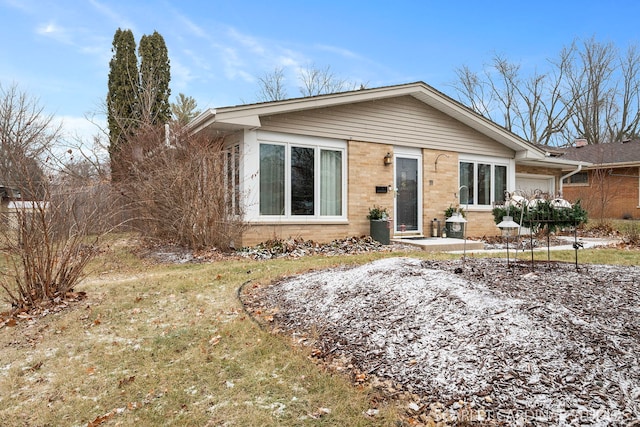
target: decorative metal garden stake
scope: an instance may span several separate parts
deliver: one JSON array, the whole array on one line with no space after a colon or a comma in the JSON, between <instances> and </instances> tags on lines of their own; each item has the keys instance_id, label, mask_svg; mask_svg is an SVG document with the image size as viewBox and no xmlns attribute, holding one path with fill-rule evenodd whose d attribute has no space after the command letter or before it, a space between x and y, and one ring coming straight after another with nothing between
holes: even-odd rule
<instances>
[{"instance_id":1,"label":"decorative metal garden stake","mask_svg":"<svg viewBox=\"0 0 640 427\"><path fill-rule=\"evenodd\" d=\"M512 216L503 216L503 220L497 225L501 230L504 236L506 236L507 242L507 267L510 268L509 251L509 238L513 230L517 230L520 226L519 224L514 221Z\"/></svg>"}]
</instances>

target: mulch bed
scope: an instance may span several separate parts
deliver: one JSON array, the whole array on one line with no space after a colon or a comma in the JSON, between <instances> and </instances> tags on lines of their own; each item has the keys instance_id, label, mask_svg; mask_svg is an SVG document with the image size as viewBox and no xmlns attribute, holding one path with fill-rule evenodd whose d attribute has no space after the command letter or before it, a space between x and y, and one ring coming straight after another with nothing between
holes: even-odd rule
<instances>
[{"instance_id":1,"label":"mulch bed","mask_svg":"<svg viewBox=\"0 0 640 427\"><path fill-rule=\"evenodd\" d=\"M310 273L286 279L265 287L247 287L243 299L247 308L276 331L291 334L297 342L311 347L318 360L339 370L349 370L355 382L366 381L389 397L400 398L407 411L405 422L411 425L455 424L478 425L628 425L640 419L640 267L583 265L577 270L572 263L536 263L533 272L529 263L506 264L502 259L471 259L455 261L424 261L408 258L389 258L351 269L342 268Z\"/></svg>"}]
</instances>

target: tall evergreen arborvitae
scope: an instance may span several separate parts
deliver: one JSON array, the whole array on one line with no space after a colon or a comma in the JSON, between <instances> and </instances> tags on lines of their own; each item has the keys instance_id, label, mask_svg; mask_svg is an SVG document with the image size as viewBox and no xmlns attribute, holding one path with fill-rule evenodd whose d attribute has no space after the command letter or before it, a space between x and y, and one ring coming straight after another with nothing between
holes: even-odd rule
<instances>
[{"instance_id":1,"label":"tall evergreen arborvitae","mask_svg":"<svg viewBox=\"0 0 640 427\"><path fill-rule=\"evenodd\" d=\"M156 31L151 35L141 37L138 54L140 58L139 69L135 40L131 30L123 30L119 28L114 35L108 82L108 92L107 99L109 138L109 150L113 180L117 181L123 178L126 171L120 156L128 140L143 126L162 126L171 119L169 97L170 68L167 48L162 36Z\"/></svg>"},{"instance_id":2,"label":"tall evergreen arborvitae","mask_svg":"<svg viewBox=\"0 0 640 427\"><path fill-rule=\"evenodd\" d=\"M139 77L136 53L136 45L132 31L118 28L114 35L112 51L113 56L110 62L110 70L108 80L107 110L110 145L109 149L112 171L116 172L118 168L117 154L121 149L129 134L133 132L138 123L138 107Z\"/></svg>"},{"instance_id":3,"label":"tall evergreen arborvitae","mask_svg":"<svg viewBox=\"0 0 640 427\"><path fill-rule=\"evenodd\" d=\"M139 47L140 65L140 94L142 114L145 121L153 125L164 124L168 122L171 116L170 103L169 104L170 90L169 86L170 78L170 68L167 48L163 37L156 30L151 36L142 36Z\"/></svg>"}]
</instances>

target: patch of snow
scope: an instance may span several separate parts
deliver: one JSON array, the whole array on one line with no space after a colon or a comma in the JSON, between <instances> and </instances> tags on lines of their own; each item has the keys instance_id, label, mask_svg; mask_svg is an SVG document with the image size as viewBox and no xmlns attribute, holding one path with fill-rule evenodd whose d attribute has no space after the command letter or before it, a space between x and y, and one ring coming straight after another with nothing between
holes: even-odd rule
<instances>
[{"instance_id":1,"label":"patch of snow","mask_svg":"<svg viewBox=\"0 0 640 427\"><path fill-rule=\"evenodd\" d=\"M393 381L408 390L441 402L455 402L461 399L483 407L498 420L510 416L517 422L534 422L538 425L598 425L640 419L640 401L632 396L640 395L640 353L638 308L640 300L637 288L640 269L632 267L590 266L579 273L566 265L534 273L507 269L501 260L469 260L465 262L431 262L408 258L386 258L357 267L313 272L284 280L265 289L262 297L266 305L277 307L276 323L294 331L317 331L320 345L329 353L348 356L359 370Z\"/></svg>"}]
</instances>

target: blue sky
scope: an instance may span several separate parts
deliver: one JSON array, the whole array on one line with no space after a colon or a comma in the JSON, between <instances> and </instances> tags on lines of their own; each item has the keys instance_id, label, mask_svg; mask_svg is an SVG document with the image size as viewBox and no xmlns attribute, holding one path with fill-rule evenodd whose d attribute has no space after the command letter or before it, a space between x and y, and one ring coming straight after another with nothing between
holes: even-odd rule
<instances>
[{"instance_id":1,"label":"blue sky","mask_svg":"<svg viewBox=\"0 0 640 427\"><path fill-rule=\"evenodd\" d=\"M179 92L196 98L200 110L256 101L259 88L257 78L279 67L284 68L290 96L299 96L297 70L310 64L322 68L328 65L337 76L372 87L423 81L450 95L456 68L466 64L476 71L496 53L521 63L524 68L544 68L546 60L555 56L576 38L613 42L620 50L639 41L640 2L634 1L455 1L350 1L344 0L298 1L258 0L252 1L50 0L0 0L0 81L4 87L16 83L21 89L38 98L47 111L64 121L67 131L85 135L94 131L84 118L85 114L101 114L107 90L108 66L114 32L118 28L132 29L137 43L141 36L157 30L164 38L170 53L172 101Z\"/></svg>"}]
</instances>

